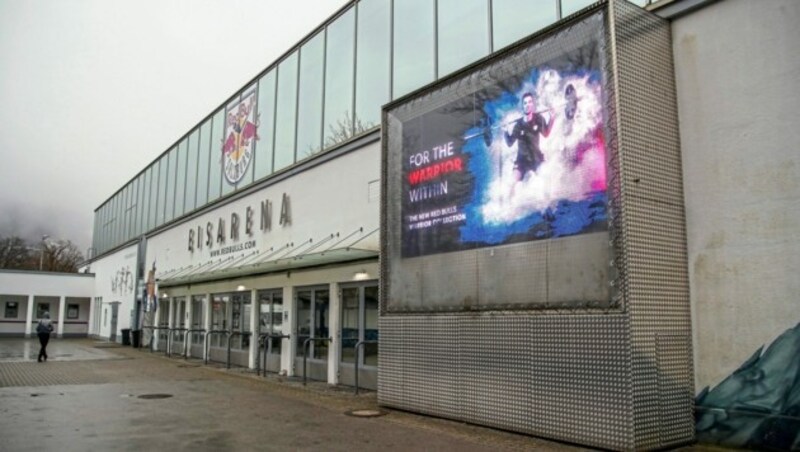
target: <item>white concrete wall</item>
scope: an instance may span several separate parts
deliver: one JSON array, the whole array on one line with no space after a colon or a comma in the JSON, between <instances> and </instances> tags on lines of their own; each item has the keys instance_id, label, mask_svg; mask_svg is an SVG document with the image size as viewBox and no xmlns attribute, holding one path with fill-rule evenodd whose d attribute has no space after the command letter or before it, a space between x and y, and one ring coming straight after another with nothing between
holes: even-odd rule
<instances>
[{"instance_id":1,"label":"white concrete wall","mask_svg":"<svg viewBox=\"0 0 800 452\"><path fill-rule=\"evenodd\" d=\"M91 268L95 275L95 283L94 297L102 297L102 304L101 311L97 313L100 317L100 331L91 331L92 334L105 338L109 338L111 334L111 303L120 302L119 307L117 325L117 340L121 341L121 329L130 328L131 311L135 306L137 251L138 245L134 245L111 254L93 262Z\"/></svg>"},{"instance_id":2,"label":"white concrete wall","mask_svg":"<svg viewBox=\"0 0 800 452\"><path fill-rule=\"evenodd\" d=\"M691 297L693 314L696 390L714 385L732 373L757 350L800 321L800 146L800 26L800 2L793 0L725 0L672 22L685 188Z\"/></svg>"},{"instance_id":3,"label":"white concrete wall","mask_svg":"<svg viewBox=\"0 0 800 452\"><path fill-rule=\"evenodd\" d=\"M0 334L10 334L21 335L31 331L32 324L37 322L35 306L36 302L49 302L51 318L55 324L56 334L64 332L62 326L58 324L61 300L68 297L91 298L94 292L94 279L93 275L71 273L54 273L48 272L0 270ZM5 301L17 301L19 304L17 317L13 319L5 319ZM72 333L78 324L74 323L75 327L70 327L66 333ZM88 318L83 320L83 328L88 327ZM26 326L28 318L32 323ZM28 307L32 300L34 305ZM88 306L86 310L88 316Z\"/></svg>"},{"instance_id":4,"label":"white concrete wall","mask_svg":"<svg viewBox=\"0 0 800 452\"><path fill-rule=\"evenodd\" d=\"M296 247L311 239L317 242L329 235L338 233L342 239L362 226L364 235L379 227L379 201L380 144L376 142L344 155L242 198L224 205L208 213L175 226L148 239L147 248L146 268L150 269L155 260L158 279L174 270L231 257L240 257L258 250L262 253L269 253L270 248L277 250L289 243L294 243ZM188 251L189 231L201 227L204 232L208 221L213 224L215 241L220 217L224 220L227 237L224 245L205 246L192 252ZM272 230L260 231L260 203L265 200L272 201ZM211 251L254 240L257 247L213 258ZM288 225L279 225L282 196L285 192L289 196L292 222ZM244 231L245 212L248 206L254 210L254 234L249 238ZM357 244L360 248L379 250L379 236L377 232ZM231 213L237 213L242 223L239 229L239 240L230 239Z\"/></svg>"}]
</instances>

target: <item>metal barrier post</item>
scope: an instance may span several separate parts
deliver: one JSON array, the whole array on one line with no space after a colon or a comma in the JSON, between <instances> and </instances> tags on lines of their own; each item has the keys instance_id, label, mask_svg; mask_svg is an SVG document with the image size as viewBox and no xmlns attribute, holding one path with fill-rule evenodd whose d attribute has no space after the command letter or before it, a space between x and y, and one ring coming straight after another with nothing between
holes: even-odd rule
<instances>
[{"instance_id":1,"label":"metal barrier post","mask_svg":"<svg viewBox=\"0 0 800 452\"><path fill-rule=\"evenodd\" d=\"M252 334L249 332L245 332L237 331L235 332L229 332L228 335L227 358L226 369L230 369L231 346L231 342L232 338L238 335L241 336L248 336Z\"/></svg>"},{"instance_id":2,"label":"metal barrier post","mask_svg":"<svg viewBox=\"0 0 800 452\"><path fill-rule=\"evenodd\" d=\"M303 356L303 385L306 386L307 376L307 368L308 344L313 341L315 342L318 341L332 342L333 339L331 337L323 338L317 338L309 337L304 341L303 346L304 355Z\"/></svg>"},{"instance_id":3,"label":"metal barrier post","mask_svg":"<svg viewBox=\"0 0 800 452\"><path fill-rule=\"evenodd\" d=\"M269 333L264 333L259 336L259 340L264 340L263 359L263 376L266 376L267 368L266 370L267 358L268 354L271 355L272 347L272 343L271 339L275 339L279 338L282 339L286 338L290 338L290 335L279 334ZM256 373L259 375L261 373Z\"/></svg>"},{"instance_id":4,"label":"metal barrier post","mask_svg":"<svg viewBox=\"0 0 800 452\"><path fill-rule=\"evenodd\" d=\"M213 334L228 334L229 332L225 330L212 330L205 333L204 342L204 364L208 364L208 360L209 350L208 352L209 344L208 337Z\"/></svg>"},{"instance_id":5,"label":"metal barrier post","mask_svg":"<svg viewBox=\"0 0 800 452\"><path fill-rule=\"evenodd\" d=\"M158 330L163 330L168 329L167 327L147 326L146 326L141 329L151 329L153 330L149 346L151 354L155 351L155 341L156 335Z\"/></svg>"},{"instance_id":6,"label":"metal barrier post","mask_svg":"<svg viewBox=\"0 0 800 452\"><path fill-rule=\"evenodd\" d=\"M168 328L168 334L166 351L165 352L166 356L171 357L171 348L173 344L173 333L177 331L186 331L186 328Z\"/></svg>"},{"instance_id":7,"label":"metal barrier post","mask_svg":"<svg viewBox=\"0 0 800 452\"><path fill-rule=\"evenodd\" d=\"M359 348L366 344L378 343L378 341L370 341L364 340L356 343L354 347L354 356L355 362L354 360L355 378L355 395L358 395L359 391L359 382L358 384L359 376L359 361L360 363L359 354Z\"/></svg>"},{"instance_id":8,"label":"metal barrier post","mask_svg":"<svg viewBox=\"0 0 800 452\"><path fill-rule=\"evenodd\" d=\"M191 348L190 342L191 340L189 336L193 333L198 332L205 332L205 329L187 329L186 332L187 338L184 342L184 359L188 359L190 356L191 352Z\"/></svg>"}]
</instances>

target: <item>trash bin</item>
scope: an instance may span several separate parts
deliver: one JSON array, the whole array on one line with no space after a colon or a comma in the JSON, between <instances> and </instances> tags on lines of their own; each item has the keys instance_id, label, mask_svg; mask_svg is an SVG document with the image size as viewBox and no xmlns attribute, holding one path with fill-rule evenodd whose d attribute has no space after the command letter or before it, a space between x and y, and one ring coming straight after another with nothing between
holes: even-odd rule
<instances>
[{"instance_id":1,"label":"trash bin","mask_svg":"<svg viewBox=\"0 0 800 452\"><path fill-rule=\"evenodd\" d=\"M125 346L129 346L131 345L130 338L130 334L131 330L129 329L123 329L121 330L122 336L122 345Z\"/></svg>"},{"instance_id":2,"label":"trash bin","mask_svg":"<svg viewBox=\"0 0 800 452\"><path fill-rule=\"evenodd\" d=\"M132 340L133 348L140 348L141 330L132 330Z\"/></svg>"}]
</instances>

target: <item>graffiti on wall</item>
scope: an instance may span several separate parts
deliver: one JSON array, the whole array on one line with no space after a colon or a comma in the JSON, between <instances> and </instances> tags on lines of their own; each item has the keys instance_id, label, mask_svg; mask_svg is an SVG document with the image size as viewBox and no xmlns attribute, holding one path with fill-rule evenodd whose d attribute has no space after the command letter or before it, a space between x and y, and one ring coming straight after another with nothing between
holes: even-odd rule
<instances>
[{"instance_id":1,"label":"graffiti on wall","mask_svg":"<svg viewBox=\"0 0 800 452\"><path fill-rule=\"evenodd\" d=\"M765 350L761 347L732 374L711 390L706 386L696 398L696 428L698 441L737 447L776 450L800 450L800 323L781 335Z\"/></svg>"},{"instance_id":2,"label":"graffiti on wall","mask_svg":"<svg viewBox=\"0 0 800 452\"><path fill-rule=\"evenodd\" d=\"M111 278L111 283L112 293L120 295L125 295L133 293L134 290L135 278L128 265L119 269Z\"/></svg>"}]
</instances>

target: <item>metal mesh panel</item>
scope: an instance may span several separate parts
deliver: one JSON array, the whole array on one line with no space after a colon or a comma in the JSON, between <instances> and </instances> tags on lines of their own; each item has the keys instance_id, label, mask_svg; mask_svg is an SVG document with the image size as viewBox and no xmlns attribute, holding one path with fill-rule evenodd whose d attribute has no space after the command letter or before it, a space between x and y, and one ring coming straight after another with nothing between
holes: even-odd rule
<instances>
[{"instance_id":1,"label":"metal mesh panel","mask_svg":"<svg viewBox=\"0 0 800 452\"><path fill-rule=\"evenodd\" d=\"M694 432L692 405L691 336L682 177L669 25L663 21L621 0L611 3L615 47L619 128L619 152L622 186L620 199L624 226L627 290L631 332L634 442L638 448L664 447L693 440Z\"/></svg>"}]
</instances>

